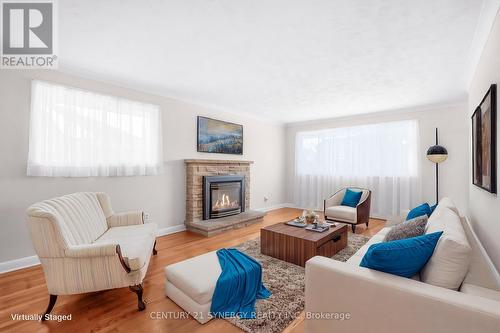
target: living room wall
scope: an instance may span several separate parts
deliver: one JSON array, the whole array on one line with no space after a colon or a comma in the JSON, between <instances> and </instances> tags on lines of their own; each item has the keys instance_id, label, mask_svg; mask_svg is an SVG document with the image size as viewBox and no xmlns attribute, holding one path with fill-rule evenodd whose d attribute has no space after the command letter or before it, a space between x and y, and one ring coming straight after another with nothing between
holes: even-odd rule
<instances>
[{"instance_id":1,"label":"living room wall","mask_svg":"<svg viewBox=\"0 0 500 333\"><path fill-rule=\"evenodd\" d=\"M0 263L34 255L25 220L25 209L34 202L77 191L102 191L110 194L115 211L140 209L150 213L150 219L158 224L163 233L182 230L185 216L185 176L184 159L190 158L213 159L234 159L251 160L255 162L251 168L251 208L264 208L282 204L284 200L284 129L282 125L240 115L213 110L168 98L153 95L53 71L28 71L2 71L0 78L0 145L2 156L0 167L0 220L3 228L0 237ZM164 158L164 174L157 176L135 177L58 178L26 177L29 131L31 82L34 78L78 87L85 89L160 105L162 110ZM199 114L244 125L244 156L200 153L196 152L196 118Z\"/></svg>"},{"instance_id":2,"label":"living room wall","mask_svg":"<svg viewBox=\"0 0 500 333\"><path fill-rule=\"evenodd\" d=\"M500 270L500 200L497 195L488 192L479 188L472 184L471 173L470 171L467 176L470 218L474 229L492 260L496 267ZM477 106L478 106L491 84L500 84L500 13L497 13L496 19L484 48L469 89L468 116L466 121L470 122L470 117ZM470 156L471 139L470 126L469 124L468 152ZM498 178L498 168L500 160L500 154L497 149L497 180ZM497 134L497 147L499 146L500 135ZM497 116L497 132L500 128L498 122L500 118ZM497 115L499 111L497 102Z\"/></svg>"},{"instance_id":3,"label":"living room wall","mask_svg":"<svg viewBox=\"0 0 500 333\"><path fill-rule=\"evenodd\" d=\"M435 143L435 127L439 128L439 143L448 149L448 159L439 166L439 197L447 196L453 199L462 214L467 214L467 184L464 180L468 175L467 166L468 160L467 149L467 139L466 135L469 125L465 120L466 108L465 104L419 108L378 113L316 121L288 124L286 130L286 160L288 165L286 178L287 190L287 202L293 202L292 194L294 181L295 167L295 136L297 132L340 127L347 127L366 124L411 119L416 119L419 123L421 180L422 178L422 201L435 202L435 165L426 159L426 149Z\"/></svg>"}]
</instances>

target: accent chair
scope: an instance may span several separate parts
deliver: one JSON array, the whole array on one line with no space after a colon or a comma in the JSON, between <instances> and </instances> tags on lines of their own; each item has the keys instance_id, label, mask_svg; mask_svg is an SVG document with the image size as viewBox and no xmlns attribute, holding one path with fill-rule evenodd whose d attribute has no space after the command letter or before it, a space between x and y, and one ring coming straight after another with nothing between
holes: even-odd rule
<instances>
[{"instance_id":1,"label":"accent chair","mask_svg":"<svg viewBox=\"0 0 500 333\"><path fill-rule=\"evenodd\" d=\"M343 199L347 188L343 188L336 192L329 198L324 201L324 216L326 220L336 221L351 224L353 234L357 224L366 224L368 227L369 222L371 199L371 191L367 189L355 187L347 187L350 189L356 191L361 191L362 193L360 200L356 207L345 206L341 205Z\"/></svg>"},{"instance_id":2,"label":"accent chair","mask_svg":"<svg viewBox=\"0 0 500 333\"><path fill-rule=\"evenodd\" d=\"M34 204L27 209L29 231L37 254L41 263L50 297L49 304L41 319L45 321L45 315L51 312L59 295L70 295L126 287L137 294L139 311L145 310L145 305L142 299L143 290L142 283L147 271L151 255L155 253L157 225L153 223L144 223L143 212L139 211L119 213L113 213L108 195L104 193L83 192L66 195Z\"/></svg>"}]
</instances>

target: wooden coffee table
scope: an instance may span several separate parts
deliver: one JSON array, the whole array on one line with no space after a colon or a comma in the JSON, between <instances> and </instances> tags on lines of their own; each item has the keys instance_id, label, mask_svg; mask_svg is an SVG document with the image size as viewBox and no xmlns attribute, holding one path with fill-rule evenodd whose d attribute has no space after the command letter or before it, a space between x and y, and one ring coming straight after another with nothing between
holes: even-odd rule
<instances>
[{"instance_id":1,"label":"wooden coffee table","mask_svg":"<svg viewBox=\"0 0 500 333\"><path fill-rule=\"evenodd\" d=\"M328 230L321 233L305 230L305 228L300 228L287 225L284 223L278 223L261 229L261 253L288 262L305 267L305 262L316 255L331 257L342 249L347 246L347 233L348 229L347 224L337 223Z\"/></svg>"}]
</instances>

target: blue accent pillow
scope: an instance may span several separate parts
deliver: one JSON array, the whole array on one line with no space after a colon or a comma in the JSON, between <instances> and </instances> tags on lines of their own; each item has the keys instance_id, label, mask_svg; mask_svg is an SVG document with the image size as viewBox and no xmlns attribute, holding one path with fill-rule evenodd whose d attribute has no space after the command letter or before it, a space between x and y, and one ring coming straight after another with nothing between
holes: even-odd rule
<instances>
[{"instance_id":1,"label":"blue accent pillow","mask_svg":"<svg viewBox=\"0 0 500 333\"><path fill-rule=\"evenodd\" d=\"M362 195L362 191L354 191L348 188L347 188L342 201L341 205L345 206L356 207L360 200Z\"/></svg>"},{"instance_id":2,"label":"blue accent pillow","mask_svg":"<svg viewBox=\"0 0 500 333\"><path fill-rule=\"evenodd\" d=\"M413 218L421 216L426 215L429 217L431 213L431 209L428 203L424 203L416 207L411 210L410 211L407 216L406 221L413 219Z\"/></svg>"},{"instance_id":3,"label":"blue accent pillow","mask_svg":"<svg viewBox=\"0 0 500 333\"><path fill-rule=\"evenodd\" d=\"M433 233L406 239L392 241L374 244L369 247L360 264L360 266L404 277L410 278L420 271L425 265L432 255L435 247L443 231Z\"/></svg>"},{"instance_id":4,"label":"blue accent pillow","mask_svg":"<svg viewBox=\"0 0 500 333\"><path fill-rule=\"evenodd\" d=\"M430 207L430 213L429 218L431 214L432 216L432 214L436 208L438 204L436 203L435 205L431 206Z\"/></svg>"}]
</instances>

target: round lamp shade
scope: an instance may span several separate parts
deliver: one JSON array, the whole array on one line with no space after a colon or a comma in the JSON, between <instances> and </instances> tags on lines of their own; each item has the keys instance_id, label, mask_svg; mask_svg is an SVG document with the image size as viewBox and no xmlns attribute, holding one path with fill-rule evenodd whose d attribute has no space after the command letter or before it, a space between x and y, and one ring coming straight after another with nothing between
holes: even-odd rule
<instances>
[{"instance_id":1,"label":"round lamp shade","mask_svg":"<svg viewBox=\"0 0 500 333\"><path fill-rule=\"evenodd\" d=\"M427 158L431 161L435 163L440 163L446 160L447 158L448 153L446 149L442 146L438 145L435 145L430 147L427 151Z\"/></svg>"}]
</instances>

